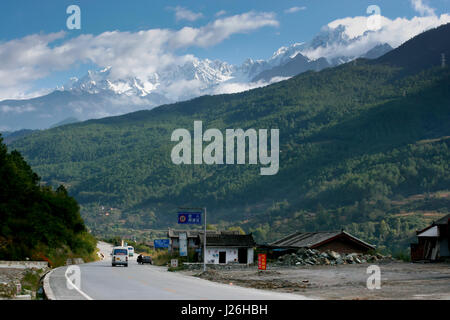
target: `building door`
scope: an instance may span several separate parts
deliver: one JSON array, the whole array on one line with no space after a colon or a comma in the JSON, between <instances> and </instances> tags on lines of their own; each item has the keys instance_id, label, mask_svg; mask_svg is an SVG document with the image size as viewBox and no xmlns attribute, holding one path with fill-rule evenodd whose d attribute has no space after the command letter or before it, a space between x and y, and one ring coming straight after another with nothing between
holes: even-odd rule
<instances>
[{"instance_id":1,"label":"building door","mask_svg":"<svg viewBox=\"0 0 450 320\"><path fill-rule=\"evenodd\" d=\"M247 263L247 256L248 252L247 248L239 248L238 251L238 262L241 263Z\"/></svg>"},{"instance_id":2,"label":"building door","mask_svg":"<svg viewBox=\"0 0 450 320\"><path fill-rule=\"evenodd\" d=\"M226 263L226 252L219 252L219 263Z\"/></svg>"}]
</instances>

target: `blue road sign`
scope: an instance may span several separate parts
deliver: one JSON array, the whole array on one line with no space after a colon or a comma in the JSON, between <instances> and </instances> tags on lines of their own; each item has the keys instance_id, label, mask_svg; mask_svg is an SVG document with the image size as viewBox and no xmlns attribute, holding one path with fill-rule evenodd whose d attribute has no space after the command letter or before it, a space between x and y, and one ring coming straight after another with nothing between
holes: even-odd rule
<instances>
[{"instance_id":1,"label":"blue road sign","mask_svg":"<svg viewBox=\"0 0 450 320\"><path fill-rule=\"evenodd\" d=\"M155 239L154 241L154 245L155 249L160 248L168 248L170 243L170 240L168 239Z\"/></svg>"},{"instance_id":2,"label":"blue road sign","mask_svg":"<svg viewBox=\"0 0 450 320\"><path fill-rule=\"evenodd\" d=\"M201 212L179 212L178 215L178 224L201 224Z\"/></svg>"}]
</instances>

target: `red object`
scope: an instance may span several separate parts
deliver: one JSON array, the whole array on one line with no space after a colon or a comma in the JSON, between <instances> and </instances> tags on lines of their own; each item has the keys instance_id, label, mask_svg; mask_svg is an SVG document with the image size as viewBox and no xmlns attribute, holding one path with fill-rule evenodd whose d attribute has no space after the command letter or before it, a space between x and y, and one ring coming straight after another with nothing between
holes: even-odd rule
<instances>
[{"instance_id":1,"label":"red object","mask_svg":"<svg viewBox=\"0 0 450 320\"><path fill-rule=\"evenodd\" d=\"M258 269L261 270L266 270L266 254L258 254Z\"/></svg>"}]
</instances>

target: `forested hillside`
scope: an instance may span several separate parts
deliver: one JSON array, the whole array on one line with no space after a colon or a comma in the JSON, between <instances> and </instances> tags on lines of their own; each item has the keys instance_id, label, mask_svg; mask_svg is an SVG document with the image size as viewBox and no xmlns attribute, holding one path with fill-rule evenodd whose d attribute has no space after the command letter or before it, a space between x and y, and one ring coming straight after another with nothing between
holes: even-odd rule
<instances>
[{"instance_id":1,"label":"forested hillside","mask_svg":"<svg viewBox=\"0 0 450 320\"><path fill-rule=\"evenodd\" d=\"M16 151L8 153L0 135L0 260L23 260L27 258L37 260L48 260L53 267L65 263L65 258L74 256L89 259L94 252L96 241L87 231L79 211L79 206L73 197L68 196L66 189L62 186L53 191L51 187L40 186L38 177L24 160L20 153Z\"/></svg>"},{"instance_id":2,"label":"forested hillside","mask_svg":"<svg viewBox=\"0 0 450 320\"><path fill-rule=\"evenodd\" d=\"M118 226L133 228L163 228L174 224L177 206L208 206L209 222L227 226L241 226L246 231L253 231L259 241L269 241L294 230L324 230L344 227L376 244L404 248L413 231L450 210L450 149L450 68L441 66L439 51L450 53L446 39L450 38L450 29L447 25L423 34L375 61L361 59L338 67L303 74L273 85L237 94L200 97L196 99L121 116L73 124L34 133L12 143L25 157L45 181L53 185L64 184L83 207L83 214L88 224L97 232L108 233ZM204 129L219 128L223 133L226 128L280 128L280 170L276 176L260 176L259 166L243 165L173 165L170 155L174 143L170 141L172 130L179 128L193 129L193 120L202 120ZM106 217L100 210L101 206L117 208ZM411 57L416 55L431 61L420 65Z\"/></svg>"}]
</instances>

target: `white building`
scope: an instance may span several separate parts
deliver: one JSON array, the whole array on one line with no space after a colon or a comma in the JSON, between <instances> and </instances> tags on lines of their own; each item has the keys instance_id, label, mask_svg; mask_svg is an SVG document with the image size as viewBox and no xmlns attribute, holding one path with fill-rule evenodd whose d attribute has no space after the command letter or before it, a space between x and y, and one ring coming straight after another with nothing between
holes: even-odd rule
<instances>
[{"instance_id":1,"label":"white building","mask_svg":"<svg viewBox=\"0 0 450 320\"><path fill-rule=\"evenodd\" d=\"M243 235L239 234L207 234L206 245L206 263L211 264L226 264L230 263L251 264L253 263L255 242L253 238L252 234ZM199 235L199 244L203 253L203 246L204 240L203 236Z\"/></svg>"},{"instance_id":2,"label":"white building","mask_svg":"<svg viewBox=\"0 0 450 320\"><path fill-rule=\"evenodd\" d=\"M210 264L225 264L230 263L253 264L255 243L252 234L243 235L238 231L229 231L207 230L207 239L206 262ZM180 244L179 237L181 233L186 233L187 243L187 247L189 251L195 251L194 261L203 262L204 234L203 230L176 230L169 228L167 235L170 240L169 252L174 253L178 252Z\"/></svg>"}]
</instances>

